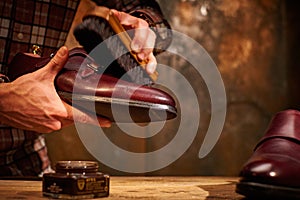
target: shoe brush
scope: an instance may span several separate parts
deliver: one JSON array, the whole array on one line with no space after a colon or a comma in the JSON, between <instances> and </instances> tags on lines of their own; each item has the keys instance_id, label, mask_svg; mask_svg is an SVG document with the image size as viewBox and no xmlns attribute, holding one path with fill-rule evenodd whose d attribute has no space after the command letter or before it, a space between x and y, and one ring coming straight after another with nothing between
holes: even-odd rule
<instances>
[{"instance_id":1,"label":"shoe brush","mask_svg":"<svg viewBox=\"0 0 300 200\"><path fill-rule=\"evenodd\" d=\"M84 17L81 24L76 27L74 31L74 35L79 44L89 53L95 49L96 55L91 55L99 65L108 66L103 73L110 74L118 78L128 79L133 82L144 85L152 85L156 80L158 75L157 71L150 75L147 73L145 69L147 62L139 60L136 53L131 48L131 42L132 40L129 34L121 24L118 18L109 10L107 14L103 16L98 15L99 12L95 10ZM97 45L104 42L105 51L101 45L100 55L97 55ZM112 63L107 63L112 61Z\"/></svg>"}]
</instances>

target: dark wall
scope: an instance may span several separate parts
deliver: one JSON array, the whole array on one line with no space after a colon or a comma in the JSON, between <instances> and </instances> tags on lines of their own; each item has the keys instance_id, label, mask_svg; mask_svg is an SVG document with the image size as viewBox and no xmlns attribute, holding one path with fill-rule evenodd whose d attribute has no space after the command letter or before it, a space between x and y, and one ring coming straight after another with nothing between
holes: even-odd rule
<instances>
[{"instance_id":1,"label":"dark wall","mask_svg":"<svg viewBox=\"0 0 300 200\"><path fill-rule=\"evenodd\" d=\"M300 32L300 26L299 28L300 16L299 12L300 6L300 2L288 0L289 1L285 1L286 9L286 17L284 29L286 30L286 40L287 38L286 55L287 59L286 66L288 67L289 87L289 104L291 108L300 109L300 95L299 91L300 85L300 66L299 62L300 48L300 38L299 40Z\"/></svg>"},{"instance_id":2,"label":"dark wall","mask_svg":"<svg viewBox=\"0 0 300 200\"><path fill-rule=\"evenodd\" d=\"M235 1L230 0L198 1L178 0L172 1L160 0L164 12L171 23L173 29L181 32L193 38L206 49L216 63L221 74L225 85L228 103L225 125L221 136L217 144L211 153L203 159L197 159L197 152L203 140L202 135L209 121L209 109L204 109L201 116L201 127L194 143L186 154L171 166L157 173L208 174L236 175L245 161L249 158L256 144L263 134L271 118L276 112L289 108L299 108L299 92L300 80L298 63L299 45L298 39L299 33L298 22L299 14L299 3L295 1L273 0ZM205 84L193 77L193 71L186 69L193 67L183 62L178 62L178 58L170 56L162 56L161 60L171 66L186 74L198 88L198 94L202 102L202 108L209 105L207 98L207 93L199 91L205 91ZM191 51L192 47L187 47L186 51ZM203 12L203 6L207 12Z\"/></svg>"},{"instance_id":3,"label":"dark wall","mask_svg":"<svg viewBox=\"0 0 300 200\"><path fill-rule=\"evenodd\" d=\"M242 166L250 156L254 147L263 135L271 118L276 112L289 108L299 108L300 96L299 92L300 80L299 57L300 51L299 38L299 11L300 7L298 1L286 0L253 0L249 1L227 0L159 0L162 9L171 24L173 29L187 35L192 38L205 48L216 64L224 82L227 98L227 113L223 131L215 147L205 158L199 159L198 153L209 124L211 115L211 104L205 81L195 73L192 65L183 59L168 53L163 54L158 57L159 63L170 66L177 70L188 79L196 92L201 110L201 121L195 121L191 118L191 123L200 123L197 135L193 143L181 157L170 165L147 175L237 175ZM170 142L174 136L180 120L172 120L167 122L163 131L150 139L134 139L129 137L115 125L105 131L110 140L124 149L136 152L147 152L157 150ZM76 160L89 159L94 159L81 143L75 129L71 127L62 131L48 135L49 152L53 162L66 159ZM100 163L100 170L112 174L126 174L113 169ZM184 51L193 52L193 47L188 44L181 47ZM95 131L93 127L86 127L86 134ZM168 76L163 78L172 80L172 73ZM193 111L195 105L190 105L190 110ZM145 133L153 131L145 128ZM117 154L111 158L118 160ZM147 162L160 162L155 160Z\"/></svg>"}]
</instances>

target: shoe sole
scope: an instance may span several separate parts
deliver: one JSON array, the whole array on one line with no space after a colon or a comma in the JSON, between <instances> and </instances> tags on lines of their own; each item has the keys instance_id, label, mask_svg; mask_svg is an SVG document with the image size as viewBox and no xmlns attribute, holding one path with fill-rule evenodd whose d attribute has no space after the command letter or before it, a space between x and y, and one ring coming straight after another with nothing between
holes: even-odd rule
<instances>
[{"instance_id":1,"label":"shoe sole","mask_svg":"<svg viewBox=\"0 0 300 200\"><path fill-rule=\"evenodd\" d=\"M260 183L252 182L240 181L242 182L237 183L236 188L236 192L239 194L246 196L247 198L254 199L270 199L275 200L273 199L287 200L291 200L300 199L300 189L296 188L286 187Z\"/></svg>"},{"instance_id":2,"label":"shoe sole","mask_svg":"<svg viewBox=\"0 0 300 200\"><path fill-rule=\"evenodd\" d=\"M59 91L58 93L60 97L68 103L82 110L93 113L96 112L96 114L107 118L113 122L128 123L132 122L139 123L145 123L152 122L169 120L175 118L177 115L177 109L169 105L159 104L147 102L131 100L129 99L122 99L106 97L100 97L87 95L73 94Z\"/></svg>"}]
</instances>

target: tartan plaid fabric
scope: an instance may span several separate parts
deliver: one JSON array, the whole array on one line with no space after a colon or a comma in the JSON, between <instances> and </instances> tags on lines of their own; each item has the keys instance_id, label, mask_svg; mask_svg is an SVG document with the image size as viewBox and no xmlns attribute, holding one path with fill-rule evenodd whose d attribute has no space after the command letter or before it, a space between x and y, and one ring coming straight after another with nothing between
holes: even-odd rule
<instances>
[{"instance_id":1,"label":"tartan plaid fabric","mask_svg":"<svg viewBox=\"0 0 300 200\"><path fill-rule=\"evenodd\" d=\"M7 71L6 66L16 54L21 51L26 52L31 52L32 45L39 45L42 49L44 55L49 55L57 50L61 46L64 44L66 38L80 0L26 0L22 1L12 0L7 0L3 1L0 1L0 46L5 47L0 49L0 72L6 74ZM138 11L148 16L149 17L141 17L147 20L153 27L160 28L171 28L163 16L159 6L156 1L152 0L93 0L99 5L131 13ZM171 36L170 31L156 32L158 37L156 43L158 47L164 49L169 45Z\"/></svg>"},{"instance_id":2,"label":"tartan plaid fabric","mask_svg":"<svg viewBox=\"0 0 300 200\"><path fill-rule=\"evenodd\" d=\"M5 66L9 63L15 54L19 52L30 52L33 45L38 45L42 48L44 55L49 55L63 45L75 15L79 0L25 0L23 1L13 0L0 1L0 44L3 48L0 49L0 69L5 75L6 71ZM47 154L47 150L44 139L40 134L34 132L11 128L0 128L0 176L6 175L21 176L34 176L51 171L50 162Z\"/></svg>"},{"instance_id":3,"label":"tartan plaid fabric","mask_svg":"<svg viewBox=\"0 0 300 200\"><path fill-rule=\"evenodd\" d=\"M12 57L17 53L21 51L30 53L32 45L38 45L42 48L44 55L49 55L63 45L69 30L77 8L79 0L25 0L23 1L11 0L0 1L0 46L5 47L0 49L0 67L2 72L6 75L6 70L4 66L11 61Z\"/></svg>"},{"instance_id":4,"label":"tartan plaid fabric","mask_svg":"<svg viewBox=\"0 0 300 200\"><path fill-rule=\"evenodd\" d=\"M161 15L161 11L158 3L154 0L113 0L109 1L97 0L92 0L98 4L99 5L104 6L118 10L129 13L137 9L143 9L148 8L153 9L156 13L157 14Z\"/></svg>"},{"instance_id":5,"label":"tartan plaid fabric","mask_svg":"<svg viewBox=\"0 0 300 200\"><path fill-rule=\"evenodd\" d=\"M36 176L46 172L51 172L50 162L47 155L47 151L44 138L40 134L30 131L26 131L18 129L12 128L7 127L0 130L0 176Z\"/></svg>"},{"instance_id":6,"label":"tartan plaid fabric","mask_svg":"<svg viewBox=\"0 0 300 200\"><path fill-rule=\"evenodd\" d=\"M2 72L7 73L5 67L11 60L16 53L20 52L30 52L32 45L38 45L42 48L44 55L49 55L63 45L71 26L79 1L80 0L25 0L23 1L13 0L0 1L0 44L3 48L0 49L0 68ZM40 134L30 131L26 131L9 127L0 129L0 175L27 176L35 176L45 172L51 171L50 162L47 154L47 150L44 139Z\"/></svg>"},{"instance_id":7,"label":"tartan plaid fabric","mask_svg":"<svg viewBox=\"0 0 300 200\"><path fill-rule=\"evenodd\" d=\"M0 3L0 47L0 71L5 75L7 71L6 66L18 52L31 52L32 45L37 45L41 47L44 55L49 55L57 50L64 43L70 28L80 0L2 0ZM47 150L44 139L40 134L30 131L26 131L9 127L0 126L0 176L6 176L10 175L19 176L32 176L41 175L42 173L51 171L50 162L47 154ZM144 1L122 0L112 0L98 1L99 5L105 6L127 12L134 11L135 8L140 10L154 8L147 12L148 15L157 16L152 23L157 24L161 24L161 17L158 5L155 1L151 0ZM148 7L142 7L140 3L144 3Z\"/></svg>"}]
</instances>

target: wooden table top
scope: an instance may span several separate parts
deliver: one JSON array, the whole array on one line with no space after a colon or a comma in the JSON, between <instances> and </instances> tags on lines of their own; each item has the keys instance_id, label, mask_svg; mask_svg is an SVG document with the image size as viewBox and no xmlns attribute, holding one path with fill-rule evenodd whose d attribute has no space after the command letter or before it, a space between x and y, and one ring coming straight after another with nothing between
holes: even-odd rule
<instances>
[{"instance_id":1,"label":"wooden table top","mask_svg":"<svg viewBox=\"0 0 300 200\"><path fill-rule=\"evenodd\" d=\"M203 200L216 200L220 199L233 200L240 200L244 197L235 193L235 184L239 178L231 177L170 177L123 177L111 177L110 184L110 193L109 197L101 198L99 199L110 200L144 199L163 200L167 199L174 200L194 199ZM0 195L1 199L23 199L27 200L44 199L50 199L42 196L42 181L7 180L0 180Z\"/></svg>"}]
</instances>

